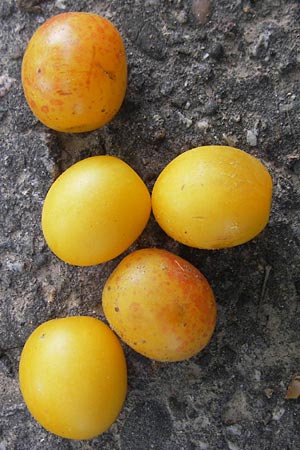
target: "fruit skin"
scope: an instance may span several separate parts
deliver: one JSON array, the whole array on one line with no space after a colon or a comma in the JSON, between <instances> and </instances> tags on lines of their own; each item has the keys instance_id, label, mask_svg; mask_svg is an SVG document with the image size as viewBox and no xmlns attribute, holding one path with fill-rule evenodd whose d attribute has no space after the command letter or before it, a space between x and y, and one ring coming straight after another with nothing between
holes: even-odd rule
<instances>
[{"instance_id":1,"label":"fruit skin","mask_svg":"<svg viewBox=\"0 0 300 450\"><path fill-rule=\"evenodd\" d=\"M126 396L127 384L127 373L125 357L119 340L106 324L92 317L80 316L50 320L44 323L34 330L26 342L21 355L19 371L20 388L27 407L35 419L47 430L62 437L70 439L90 439L107 430L116 419L120 412Z\"/></svg>"},{"instance_id":2,"label":"fruit skin","mask_svg":"<svg viewBox=\"0 0 300 450\"><path fill-rule=\"evenodd\" d=\"M208 344L215 328L217 310L213 292L208 282L198 269L188 262L176 255L164 250L152 248L135 251L123 259L108 279L104 287L102 297L103 310L108 321L116 333L133 349L145 356L160 361L180 361L191 357L196 354Z\"/></svg>"},{"instance_id":3,"label":"fruit skin","mask_svg":"<svg viewBox=\"0 0 300 450\"><path fill-rule=\"evenodd\" d=\"M86 132L101 127L111 120L118 111L125 96L127 81L127 66L125 49L120 34L111 22L99 15L82 12L69 12L54 16L39 27L30 40L24 55L22 66L22 82L25 96L32 111L39 120L48 127L58 131L67 132Z\"/></svg>"},{"instance_id":4,"label":"fruit skin","mask_svg":"<svg viewBox=\"0 0 300 450\"><path fill-rule=\"evenodd\" d=\"M235 246L249 241L261 232L267 224L269 218L272 196L272 180L268 171L258 159L243 151L232 147L220 146L205 146L192 149L181 154L168 164L163 170L154 184L152 195L152 206L155 219L161 227L170 237L188 246L205 249L215 249Z\"/></svg>"},{"instance_id":5,"label":"fruit skin","mask_svg":"<svg viewBox=\"0 0 300 450\"><path fill-rule=\"evenodd\" d=\"M84 266L99 264L114 258L127 249L140 235L148 222L151 210L151 203L149 191L143 181L131 167L119 158L106 155L102 155L84 159L73 165L57 178L49 190L45 199L42 212L42 227L45 239L53 253L65 262L75 265Z\"/></svg>"}]
</instances>

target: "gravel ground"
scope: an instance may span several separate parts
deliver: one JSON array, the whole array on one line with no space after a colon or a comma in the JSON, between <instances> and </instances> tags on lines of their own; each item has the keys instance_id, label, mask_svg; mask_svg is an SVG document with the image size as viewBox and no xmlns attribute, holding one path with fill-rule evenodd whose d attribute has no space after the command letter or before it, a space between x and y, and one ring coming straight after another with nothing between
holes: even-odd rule
<instances>
[{"instance_id":1,"label":"gravel ground","mask_svg":"<svg viewBox=\"0 0 300 450\"><path fill-rule=\"evenodd\" d=\"M0 450L67 450L71 449L132 450L300 450L300 402L291 398L294 375L300 372L300 276L299 155L300 3L292 0L214 0L93 0L0 0L0 160L0 251ZM239 247L218 251L200 251L178 244L164 234L152 218L143 234L130 250L151 246L157 246L175 252L197 266L211 282L218 302L218 319L216 331L208 347L190 360L178 363L154 363L124 346L128 364L129 387L126 403L118 420L105 434L89 441L67 441L48 433L33 420L23 403L18 384L18 364L21 350L27 338L36 326L50 318L81 314L103 318L100 300L103 284L121 257L102 265L89 268L71 267L58 260L46 246L40 228L41 208L47 191L56 176L73 163L87 156L107 153L123 158L140 174L150 189L161 170L173 157L190 148L210 144L232 145L245 150L261 159L270 171L274 182L274 195L270 222L264 231L252 241ZM71 10L96 12L112 20L123 37L128 56L129 76L126 98L118 115L106 126L94 132L76 135L57 133L46 128L34 118L24 99L20 78L22 55L33 32L47 17Z\"/></svg>"}]
</instances>

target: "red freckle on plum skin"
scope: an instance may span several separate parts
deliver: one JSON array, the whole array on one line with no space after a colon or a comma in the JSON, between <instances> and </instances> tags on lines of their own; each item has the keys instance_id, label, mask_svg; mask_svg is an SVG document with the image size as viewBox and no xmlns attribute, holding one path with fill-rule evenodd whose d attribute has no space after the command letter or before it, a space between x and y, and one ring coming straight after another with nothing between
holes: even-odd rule
<instances>
[{"instance_id":1,"label":"red freckle on plum skin","mask_svg":"<svg viewBox=\"0 0 300 450\"><path fill-rule=\"evenodd\" d=\"M52 99L54 100L50 100L50 103L53 105L57 105L59 106L63 105L64 102L62 100L56 99Z\"/></svg>"},{"instance_id":2,"label":"red freckle on plum skin","mask_svg":"<svg viewBox=\"0 0 300 450\"><path fill-rule=\"evenodd\" d=\"M36 104L34 100L30 100L30 102L29 103L32 108L36 108L37 105Z\"/></svg>"},{"instance_id":3,"label":"red freckle on plum skin","mask_svg":"<svg viewBox=\"0 0 300 450\"><path fill-rule=\"evenodd\" d=\"M49 112L49 107L47 105L43 105L41 108L41 110L42 112L47 113Z\"/></svg>"}]
</instances>

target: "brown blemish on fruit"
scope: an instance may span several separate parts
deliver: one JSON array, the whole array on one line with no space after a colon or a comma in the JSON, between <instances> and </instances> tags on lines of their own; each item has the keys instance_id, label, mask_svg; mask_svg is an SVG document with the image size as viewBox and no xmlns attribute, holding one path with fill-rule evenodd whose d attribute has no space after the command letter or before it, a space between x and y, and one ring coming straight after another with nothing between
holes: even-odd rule
<instances>
[{"instance_id":1,"label":"brown blemish on fruit","mask_svg":"<svg viewBox=\"0 0 300 450\"><path fill-rule=\"evenodd\" d=\"M72 92L60 90L59 89L56 93L61 96L65 96L72 95Z\"/></svg>"},{"instance_id":2,"label":"brown blemish on fruit","mask_svg":"<svg viewBox=\"0 0 300 450\"><path fill-rule=\"evenodd\" d=\"M93 45L92 50L92 55L90 64L89 69L87 72L87 76L86 85L88 88L90 85L92 76L95 64L95 60L96 50L95 45Z\"/></svg>"},{"instance_id":3,"label":"brown blemish on fruit","mask_svg":"<svg viewBox=\"0 0 300 450\"><path fill-rule=\"evenodd\" d=\"M116 78L116 76L114 72L107 70L99 63L98 62L97 67L99 67L103 72L103 73L107 75L110 79L110 80L114 81Z\"/></svg>"}]
</instances>

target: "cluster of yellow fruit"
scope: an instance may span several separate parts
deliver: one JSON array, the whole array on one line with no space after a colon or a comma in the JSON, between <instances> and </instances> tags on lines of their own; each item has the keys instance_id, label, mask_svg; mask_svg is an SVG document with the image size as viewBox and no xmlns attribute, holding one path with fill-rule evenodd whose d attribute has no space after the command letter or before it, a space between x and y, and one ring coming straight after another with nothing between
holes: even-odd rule
<instances>
[{"instance_id":1,"label":"cluster of yellow fruit","mask_svg":"<svg viewBox=\"0 0 300 450\"><path fill-rule=\"evenodd\" d=\"M178 156L166 166L156 180L151 197L146 185L136 172L122 160L111 156L96 156L82 160L65 171L52 185L45 199L42 214L42 227L45 239L53 253L69 264L84 266L99 264L115 258L127 250L145 229L152 210L156 221L168 235L182 244L201 249L217 249L239 245L255 237L268 223L272 193L272 180L267 170L259 160L239 149L221 146L205 146L190 150ZM20 387L26 403L33 416L48 430L69 439L89 439L105 431L117 417L125 400L127 385L126 362L120 341L107 325L94 318L81 316L52 320L39 326L25 343L20 362ZM89 13L66 13L49 19L39 28L30 41L23 60L22 78L25 95L32 110L44 124L59 131L78 132L93 130L107 123L117 112L125 95L127 75L125 50L121 37L113 25L104 18ZM144 356L160 361L178 361L192 357L207 345L214 331L216 320L216 302L210 285L198 269L178 256L162 249L146 248L126 255L110 276L103 289L102 302L104 313L111 327L122 340Z\"/></svg>"}]
</instances>

